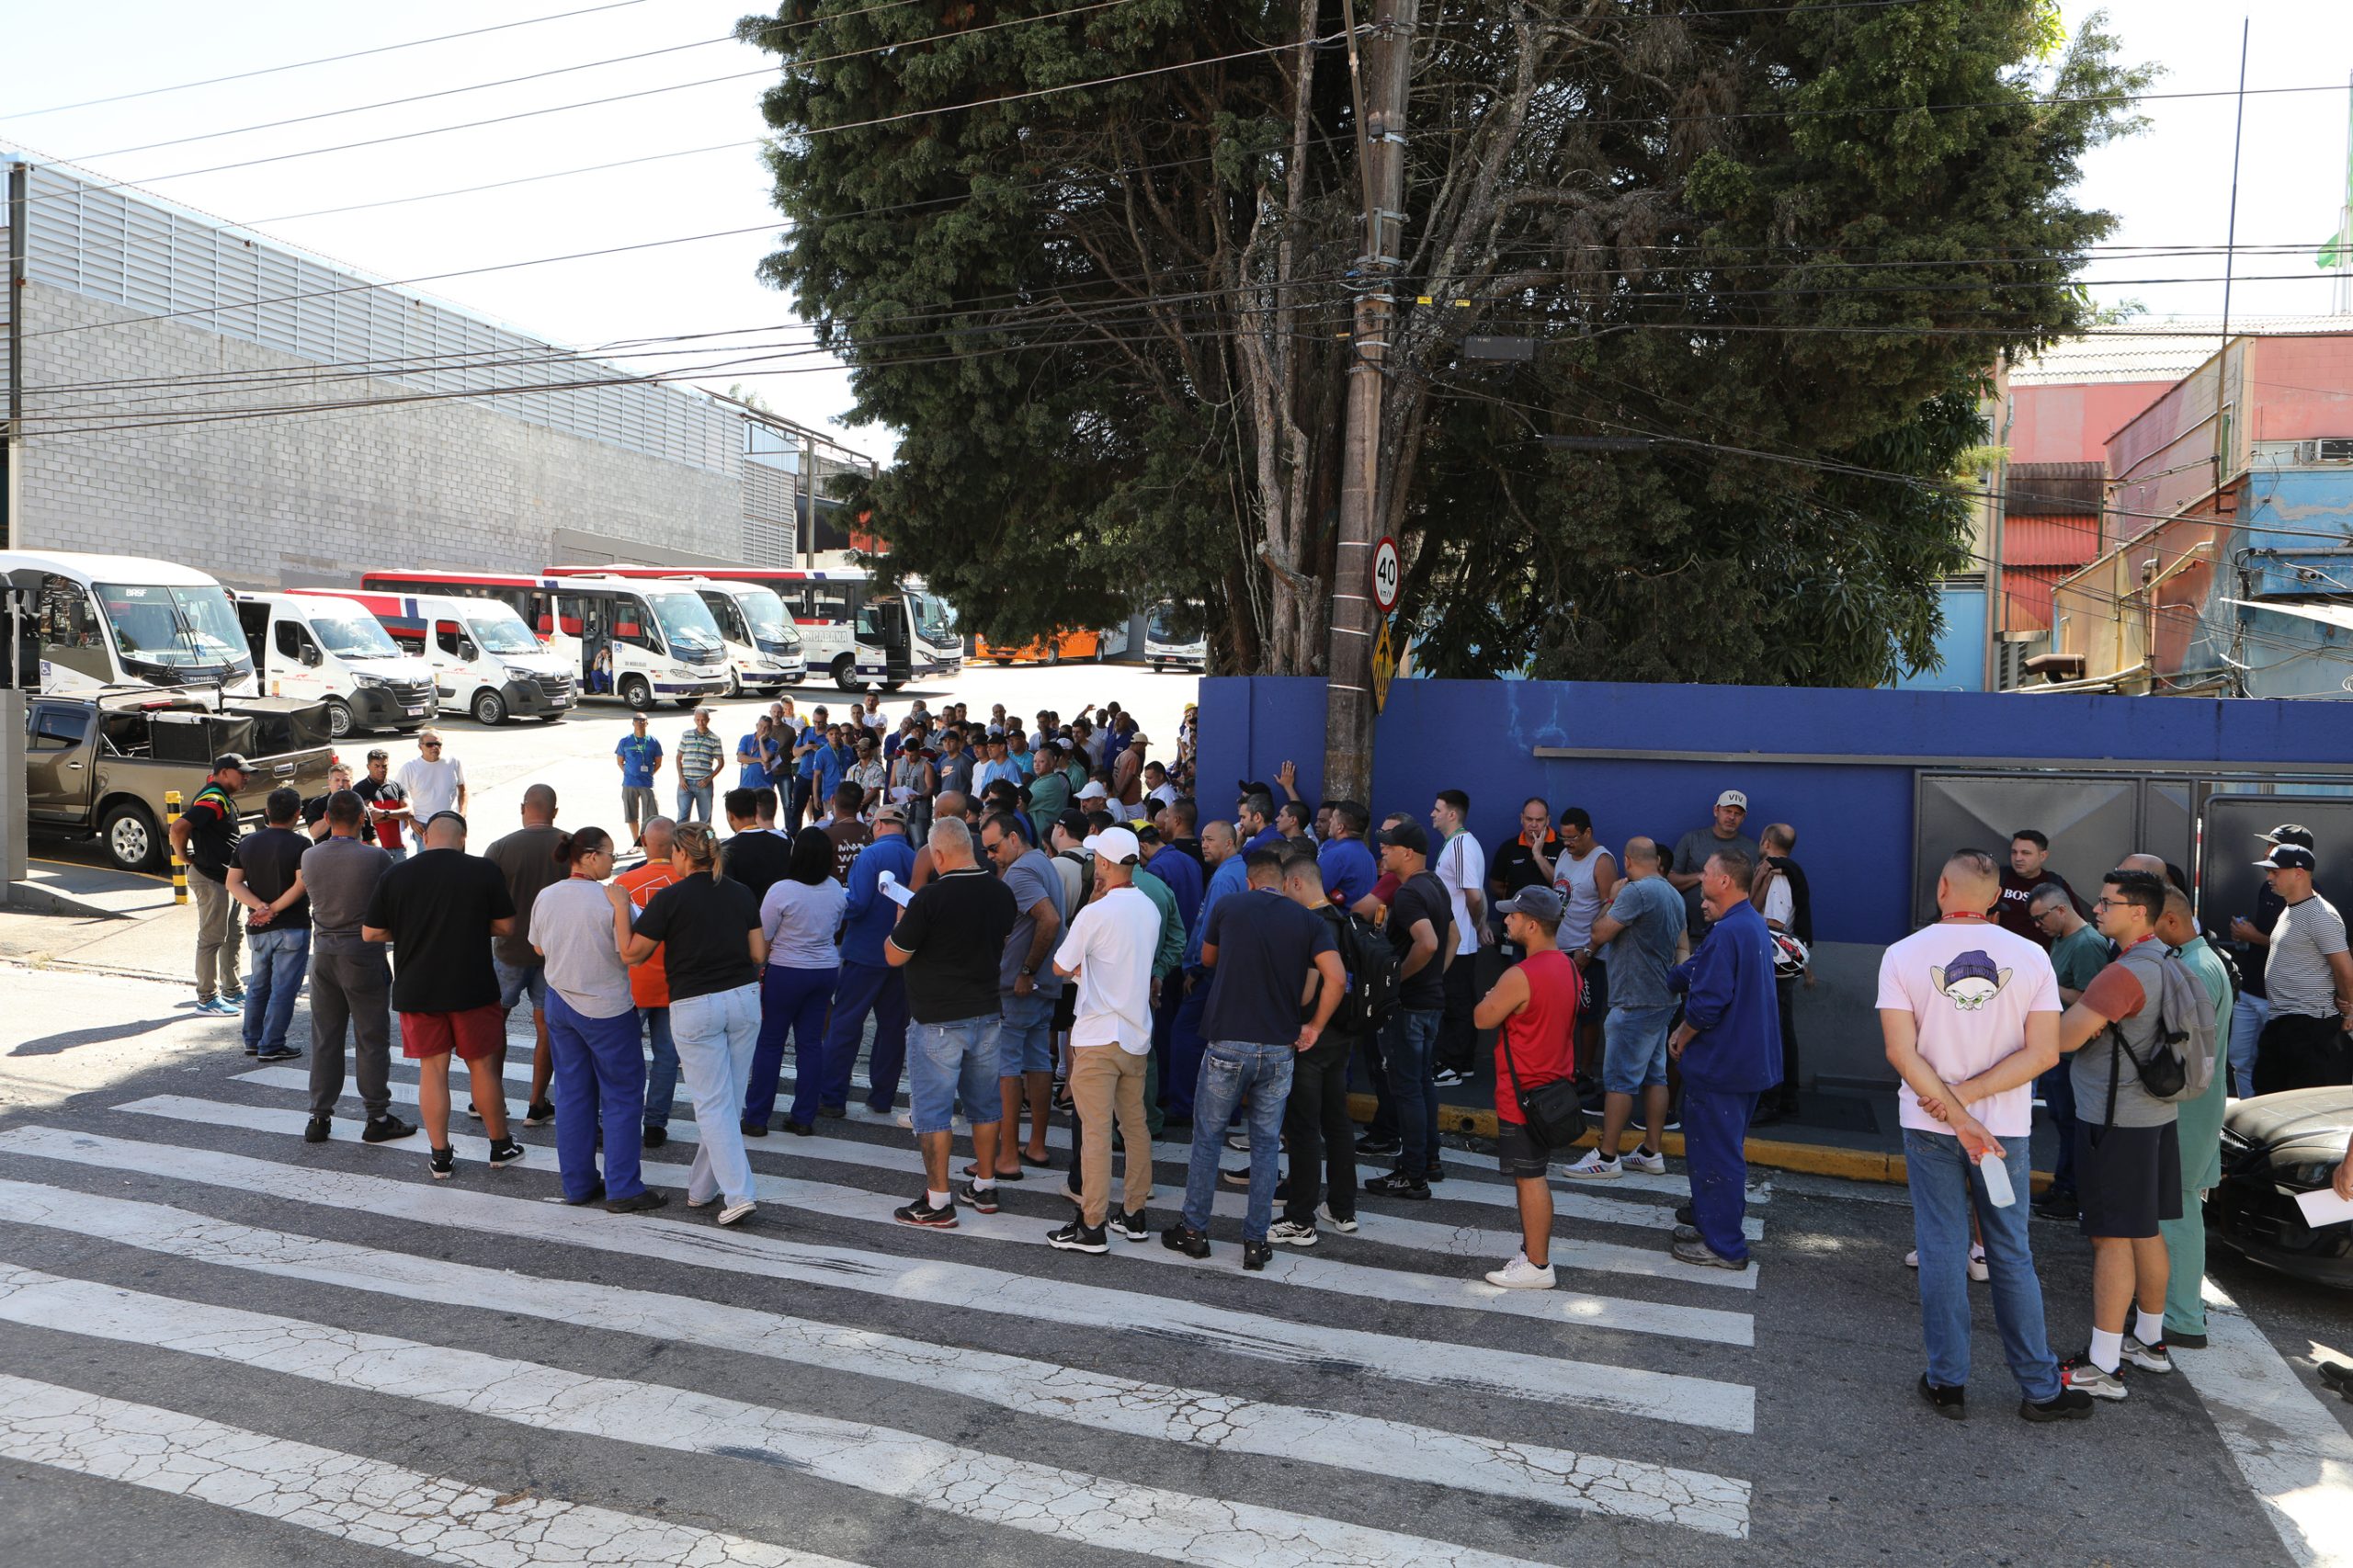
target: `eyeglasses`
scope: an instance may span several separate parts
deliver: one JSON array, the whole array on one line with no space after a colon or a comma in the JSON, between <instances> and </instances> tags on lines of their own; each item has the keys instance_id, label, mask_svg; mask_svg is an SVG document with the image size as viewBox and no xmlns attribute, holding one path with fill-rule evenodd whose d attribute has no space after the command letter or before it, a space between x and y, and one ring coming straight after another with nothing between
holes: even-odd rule
<instances>
[{"instance_id":1,"label":"eyeglasses","mask_svg":"<svg viewBox=\"0 0 2353 1568\"><path fill-rule=\"evenodd\" d=\"M2055 904L2031 915L2037 923L2046 922L2061 912L2063 905Z\"/></svg>"},{"instance_id":2,"label":"eyeglasses","mask_svg":"<svg viewBox=\"0 0 2353 1568\"><path fill-rule=\"evenodd\" d=\"M2104 897L2095 901L2093 907L2096 913L2120 906L2128 901L2109 899Z\"/></svg>"}]
</instances>

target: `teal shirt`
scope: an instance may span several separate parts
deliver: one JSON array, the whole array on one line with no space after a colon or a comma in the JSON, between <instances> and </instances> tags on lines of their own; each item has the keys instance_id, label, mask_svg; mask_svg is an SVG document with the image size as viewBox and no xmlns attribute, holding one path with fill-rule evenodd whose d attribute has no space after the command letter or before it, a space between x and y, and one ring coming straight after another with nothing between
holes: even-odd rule
<instances>
[{"instance_id":1,"label":"teal shirt","mask_svg":"<svg viewBox=\"0 0 2353 1568\"><path fill-rule=\"evenodd\" d=\"M1174 892L1161 879L1138 867L1139 872L1133 879L1135 887L1148 896L1158 910L1160 917L1159 941L1153 966L1154 979L1164 978L1176 970L1182 961L1186 939L1186 925L1176 910Z\"/></svg>"},{"instance_id":2,"label":"teal shirt","mask_svg":"<svg viewBox=\"0 0 2353 1568\"><path fill-rule=\"evenodd\" d=\"M2080 994L2114 958L2112 945L2087 921L2071 935L2054 943L2049 953L2059 986Z\"/></svg>"},{"instance_id":3,"label":"teal shirt","mask_svg":"<svg viewBox=\"0 0 2353 1568\"><path fill-rule=\"evenodd\" d=\"M2220 1185L2220 1136L2230 1082L2228 1053L2231 1023L2235 999L2223 963L2209 944L2200 939L2174 951L2200 983L2212 1006L2216 1060L2212 1082L2203 1096L2178 1104L2178 1140L2186 1205L2195 1203L2194 1194Z\"/></svg>"}]
</instances>

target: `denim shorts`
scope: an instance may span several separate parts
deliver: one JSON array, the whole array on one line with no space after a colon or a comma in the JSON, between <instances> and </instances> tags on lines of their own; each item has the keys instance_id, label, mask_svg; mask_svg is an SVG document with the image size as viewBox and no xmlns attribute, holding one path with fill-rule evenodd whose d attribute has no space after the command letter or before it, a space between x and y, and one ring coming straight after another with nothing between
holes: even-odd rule
<instances>
[{"instance_id":1,"label":"denim shorts","mask_svg":"<svg viewBox=\"0 0 2353 1568\"><path fill-rule=\"evenodd\" d=\"M494 956L494 967L499 986L501 1008L512 1011L528 991L535 1012L545 1010L548 993L544 964L537 963L522 966L511 965Z\"/></svg>"},{"instance_id":2,"label":"denim shorts","mask_svg":"<svg viewBox=\"0 0 2353 1568\"><path fill-rule=\"evenodd\" d=\"M1002 1118L999 1081L1000 1017L991 1014L940 1024L909 1023L907 1047L914 1130L917 1134L950 1131L952 1116L960 1102L967 1119L976 1126L996 1124Z\"/></svg>"},{"instance_id":3,"label":"denim shorts","mask_svg":"<svg viewBox=\"0 0 2353 1568\"><path fill-rule=\"evenodd\" d=\"M1001 999L1002 1026L999 1039L998 1073L1001 1077L1017 1077L1028 1073L1050 1073L1055 1065L1052 1031L1055 999L1034 993L1027 996L1003 995Z\"/></svg>"},{"instance_id":4,"label":"denim shorts","mask_svg":"<svg viewBox=\"0 0 2353 1568\"><path fill-rule=\"evenodd\" d=\"M1631 1095L1666 1083L1667 1043L1675 1006L1671 1004L1653 1006L1621 1006L1610 1008L1604 1022L1603 1086L1607 1092Z\"/></svg>"}]
</instances>

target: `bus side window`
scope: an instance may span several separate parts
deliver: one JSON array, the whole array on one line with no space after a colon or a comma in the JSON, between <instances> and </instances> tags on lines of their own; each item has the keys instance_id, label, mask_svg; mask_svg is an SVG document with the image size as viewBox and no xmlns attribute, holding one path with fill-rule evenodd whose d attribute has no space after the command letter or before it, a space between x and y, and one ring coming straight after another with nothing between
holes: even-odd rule
<instances>
[{"instance_id":1,"label":"bus side window","mask_svg":"<svg viewBox=\"0 0 2353 1568\"><path fill-rule=\"evenodd\" d=\"M788 619L799 620L806 618L808 614L807 591L802 587L788 585L778 585L773 587L779 599L784 614Z\"/></svg>"},{"instance_id":2,"label":"bus side window","mask_svg":"<svg viewBox=\"0 0 2353 1568\"><path fill-rule=\"evenodd\" d=\"M96 648L101 645L97 622L87 594L73 578L52 574L43 579L39 600L39 642L48 646L68 648Z\"/></svg>"},{"instance_id":3,"label":"bus side window","mask_svg":"<svg viewBox=\"0 0 2353 1568\"><path fill-rule=\"evenodd\" d=\"M434 623L435 642L440 651L453 657L459 657L461 634L457 623L452 620L438 620Z\"/></svg>"}]
</instances>

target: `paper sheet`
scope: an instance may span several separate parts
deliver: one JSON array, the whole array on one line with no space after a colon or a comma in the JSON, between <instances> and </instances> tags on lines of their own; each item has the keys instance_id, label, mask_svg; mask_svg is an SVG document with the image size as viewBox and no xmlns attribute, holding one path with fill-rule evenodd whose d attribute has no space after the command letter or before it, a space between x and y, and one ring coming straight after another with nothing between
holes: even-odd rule
<instances>
[{"instance_id":1,"label":"paper sheet","mask_svg":"<svg viewBox=\"0 0 2353 1568\"><path fill-rule=\"evenodd\" d=\"M897 903L904 906L911 903L915 892L900 882L893 872L885 869L878 875L878 890Z\"/></svg>"},{"instance_id":2,"label":"paper sheet","mask_svg":"<svg viewBox=\"0 0 2353 1568\"><path fill-rule=\"evenodd\" d=\"M2316 1228L2325 1225L2353 1221L2353 1201L2337 1197L2332 1189L2324 1188L2301 1194L2296 1198L2307 1225Z\"/></svg>"}]
</instances>

